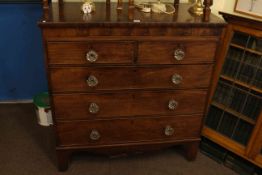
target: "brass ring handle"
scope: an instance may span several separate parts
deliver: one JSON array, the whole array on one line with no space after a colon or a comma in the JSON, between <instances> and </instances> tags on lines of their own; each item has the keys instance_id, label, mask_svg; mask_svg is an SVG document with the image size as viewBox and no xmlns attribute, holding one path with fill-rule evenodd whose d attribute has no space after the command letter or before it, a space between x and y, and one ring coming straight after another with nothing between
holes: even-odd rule
<instances>
[{"instance_id":1,"label":"brass ring handle","mask_svg":"<svg viewBox=\"0 0 262 175\"><path fill-rule=\"evenodd\" d=\"M183 60L184 56L185 58L185 53L184 49L179 48L175 50L174 53L174 58L179 61L182 60Z\"/></svg>"},{"instance_id":2,"label":"brass ring handle","mask_svg":"<svg viewBox=\"0 0 262 175\"><path fill-rule=\"evenodd\" d=\"M164 133L166 136L170 136L174 135L174 128L169 125L168 124L165 128Z\"/></svg>"},{"instance_id":3,"label":"brass ring handle","mask_svg":"<svg viewBox=\"0 0 262 175\"><path fill-rule=\"evenodd\" d=\"M99 132L97 130L93 129L90 134L90 139L94 141L95 141L99 140L101 136Z\"/></svg>"},{"instance_id":4,"label":"brass ring handle","mask_svg":"<svg viewBox=\"0 0 262 175\"><path fill-rule=\"evenodd\" d=\"M177 108L178 104L178 102L172 99L170 101L169 99L168 108L171 110L175 110Z\"/></svg>"},{"instance_id":5,"label":"brass ring handle","mask_svg":"<svg viewBox=\"0 0 262 175\"><path fill-rule=\"evenodd\" d=\"M97 61L98 57L98 54L93 50L91 50L87 52L86 55L86 59L90 62L92 63Z\"/></svg>"},{"instance_id":6,"label":"brass ring handle","mask_svg":"<svg viewBox=\"0 0 262 175\"><path fill-rule=\"evenodd\" d=\"M95 114L99 112L99 106L95 103L91 103L89 106L89 111L91 114Z\"/></svg>"},{"instance_id":7,"label":"brass ring handle","mask_svg":"<svg viewBox=\"0 0 262 175\"><path fill-rule=\"evenodd\" d=\"M86 81L89 87L93 87L97 86L98 82L98 80L94 75L90 75L87 79Z\"/></svg>"},{"instance_id":8,"label":"brass ring handle","mask_svg":"<svg viewBox=\"0 0 262 175\"><path fill-rule=\"evenodd\" d=\"M177 74L173 74L172 79L172 83L176 85L177 85L181 83L183 79L181 75Z\"/></svg>"}]
</instances>

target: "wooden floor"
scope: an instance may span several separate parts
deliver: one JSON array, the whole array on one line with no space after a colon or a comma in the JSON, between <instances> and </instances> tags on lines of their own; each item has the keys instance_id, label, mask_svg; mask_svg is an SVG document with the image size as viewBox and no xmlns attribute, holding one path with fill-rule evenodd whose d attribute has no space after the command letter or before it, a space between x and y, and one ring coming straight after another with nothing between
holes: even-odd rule
<instances>
[{"instance_id":1,"label":"wooden floor","mask_svg":"<svg viewBox=\"0 0 262 175\"><path fill-rule=\"evenodd\" d=\"M0 174L3 175L63 175L145 175L236 175L236 173L226 167L199 153L195 162L187 162L177 149L170 149L157 152L125 157L121 157L111 158L94 156L80 153L74 156L67 172L63 173L58 172L56 168L53 137L52 131L51 127L40 127L37 123L33 104L0 104Z\"/></svg>"}]
</instances>

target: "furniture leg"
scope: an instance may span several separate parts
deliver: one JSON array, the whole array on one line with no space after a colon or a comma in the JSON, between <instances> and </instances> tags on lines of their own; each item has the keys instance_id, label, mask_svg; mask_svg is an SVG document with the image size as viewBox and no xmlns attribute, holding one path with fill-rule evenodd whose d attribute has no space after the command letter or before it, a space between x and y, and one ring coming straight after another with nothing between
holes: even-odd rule
<instances>
[{"instance_id":1,"label":"furniture leg","mask_svg":"<svg viewBox=\"0 0 262 175\"><path fill-rule=\"evenodd\" d=\"M188 143L184 145L183 144L184 154L185 156L188 161L192 161L195 160L198 152L199 145L199 141L195 142Z\"/></svg>"},{"instance_id":2,"label":"furniture leg","mask_svg":"<svg viewBox=\"0 0 262 175\"><path fill-rule=\"evenodd\" d=\"M71 157L72 152L68 150L56 150L57 154L57 162L59 171L66 171L68 168L69 161Z\"/></svg>"}]
</instances>

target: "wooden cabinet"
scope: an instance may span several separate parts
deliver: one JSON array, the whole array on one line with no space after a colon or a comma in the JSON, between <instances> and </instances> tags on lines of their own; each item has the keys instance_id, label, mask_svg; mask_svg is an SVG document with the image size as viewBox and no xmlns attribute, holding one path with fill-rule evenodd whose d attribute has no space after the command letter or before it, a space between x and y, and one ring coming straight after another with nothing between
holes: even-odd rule
<instances>
[{"instance_id":1,"label":"wooden cabinet","mask_svg":"<svg viewBox=\"0 0 262 175\"><path fill-rule=\"evenodd\" d=\"M49 82L49 91L51 95L52 110L54 119L57 142L57 154L59 167L62 171L67 168L69 158L72 152L86 150L90 152L112 154L139 152L151 149L162 148L180 144L184 147L186 157L192 161L196 156L204 112L207 102L207 98L212 77L216 54L226 22L212 15L209 21L202 22L202 17L191 16L188 12L189 4L176 5L177 11L174 15L160 14L145 14L136 9L127 9L125 4L122 13L116 11L117 4L96 3L96 12L87 16L82 14L80 10L81 3L65 3L61 5L53 3L49 10L48 16L38 24L42 29L46 58L46 65ZM133 21L139 19L140 23Z\"/></svg>"},{"instance_id":2,"label":"wooden cabinet","mask_svg":"<svg viewBox=\"0 0 262 175\"><path fill-rule=\"evenodd\" d=\"M229 24L227 30L221 54L220 53L221 68L218 83L214 91L213 99L212 99L208 114L205 121L205 126L203 130L203 135L233 152L243 157L257 165L262 167L262 157L261 153L262 145L262 114L261 110L262 104L262 22L244 18L224 13L221 13Z\"/></svg>"}]
</instances>

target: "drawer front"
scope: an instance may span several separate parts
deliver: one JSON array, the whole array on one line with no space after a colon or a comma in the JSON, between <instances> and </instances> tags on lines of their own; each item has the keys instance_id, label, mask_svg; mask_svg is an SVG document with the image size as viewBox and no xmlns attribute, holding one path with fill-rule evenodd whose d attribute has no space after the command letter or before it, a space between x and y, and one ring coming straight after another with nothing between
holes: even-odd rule
<instances>
[{"instance_id":1,"label":"drawer front","mask_svg":"<svg viewBox=\"0 0 262 175\"><path fill-rule=\"evenodd\" d=\"M139 44L138 63L143 64L184 64L205 63L209 63L214 61L214 57L216 50L216 43L214 42L197 42L191 41L193 42L184 42L180 43L172 42L143 42Z\"/></svg>"},{"instance_id":2,"label":"drawer front","mask_svg":"<svg viewBox=\"0 0 262 175\"><path fill-rule=\"evenodd\" d=\"M89 94L53 95L53 101L55 112L56 117L60 119L84 119L107 118L129 116L162 115L190 114L203 112L207 92L204 90L178 90L176 91L154 92L143 92L109 93L91 93Z\"/></svg>"},{"instance_id":3,"label":"drawer front","mask_svg":"<svg viewBox=\"0 0 262 175\"><path fill-rule=\"evenodd\" d=\"M201 125L202 116L197 115L193 116L188 116L168 117L140 119L129 119L107 120L101 120L67 122L57 122L58 140L60 146L79 145L106 145L111 144L149 141L166 140L184 140L188 139L199 138Z\"/></svg>"},{"instance_id":4,"label":"drawer front","mask_svg":"<svg viewBox=\"0 0 262 175\"><path fill-rule=\"evenodd\" d=\"M96 64L110 63L119 64L128 63L132 63L134 59L134 42L48 42L47 47L48 56L48 60L49 64L93 64L98 63Z\"/></svg>"},{"instance_id":5,"label":"drawer front","mask_svg":"<svg viewBox=\"0 0 262 175\"><path fill-rule=\"evenodd\" d=\"M212 72L212 65L178 65L173 67L137 68L120 68L116 67L92 68L54 68L50 69L50 79L52 86L53 92L82 92L98 90L117 90L124 89L163 88L175 89L188 88L204 88L208 87L210 79Z\"/></svg>"}]
</instances>

